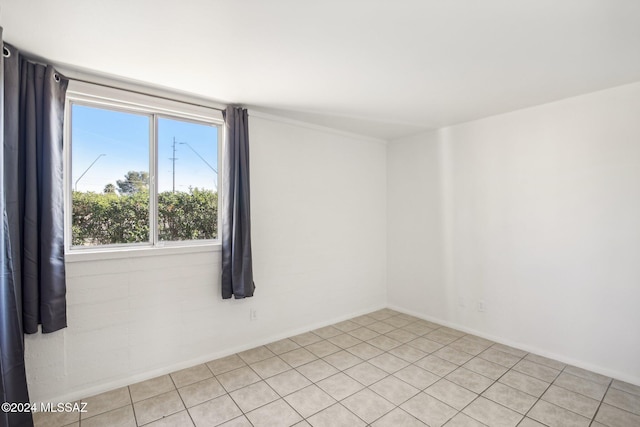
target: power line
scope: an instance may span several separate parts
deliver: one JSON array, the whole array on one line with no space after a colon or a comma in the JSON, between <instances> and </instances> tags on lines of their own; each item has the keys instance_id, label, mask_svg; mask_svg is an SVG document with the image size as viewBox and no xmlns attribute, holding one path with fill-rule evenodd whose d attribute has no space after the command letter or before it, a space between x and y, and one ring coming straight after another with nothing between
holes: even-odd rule
<instances>
[{"instance_id":1,"label":"power line","mask_svg":"<svg viewBox=\"0 0 640 427\"><path fill-rule=\"evenodd\" d=\"M106 156L106 154L102 153L104 154L99 154L93 162L87 168L80 176L75 182L74 187L75 191L77 191L77 187L78 183L80 180L91 168L101 157Z\"/></svg>"},{"instance_id":2,"label":"power line","mask_svg":"<svg viewBox=\"0 0 640 427\"><path fill-rule=\"evenodd\" d=\"M186 142L181 142L178 144L185 145L193 151L216 175L218 175L218 171L201 155L189 144ZM215 185L216 187L217 190L217 181Z\"/></svg>"},{"instance_id":3,"label":"power line","mask_svg":"<svg viewBox=\"0 0 640 427\"><path fill-rule=\"evenodd\" d=\"M212 166L192 147L191 146L191 145L186 142L180 142L179 144L183 145L187 145L206 165L217 175L218 173L216 169Z\"/></svg>"},{"instance_id":4,"label":"power line","mask_svg":"<svg viewBox=\"0 0 640 427\"><path fill-rule=\"evenodd\" d=\"M180 160L176 156L176 144L185 145L199 157L217 176L218 172L217 169L212 166L206 159L187 142L178 142L175 137L173 137L172 148L173 152L173 156L168 159L172 161L172 185L173 193L175 193L175 186L176 188L175 180L175 176L176 168L175 166L176 160ZM215 183L216 189L217 187L217 183Z\"/></svg>"}]
</instances>

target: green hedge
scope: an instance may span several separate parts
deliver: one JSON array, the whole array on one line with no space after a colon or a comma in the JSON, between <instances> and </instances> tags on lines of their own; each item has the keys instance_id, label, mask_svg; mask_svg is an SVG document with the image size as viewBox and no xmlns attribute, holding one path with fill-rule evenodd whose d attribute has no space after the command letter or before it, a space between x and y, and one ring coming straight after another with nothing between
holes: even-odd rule
<instances>
[{"instance_id":1,"label":"green hedge","mask_svg":"<svg viewBox=\"0 0 640 427\"><path fill-rule=\"evenodd\" d=\"M147 191L120 195L113 193L100 194L89 192L74 192L72 201L73 215L72 225L73 245L92 245L149 242L149 195ZM192 240L199 239L212 239L217 237L217 191L193 189L188 192L163 192L158 195L158 232L160 241Z\"/></svg>"}]
</instances>

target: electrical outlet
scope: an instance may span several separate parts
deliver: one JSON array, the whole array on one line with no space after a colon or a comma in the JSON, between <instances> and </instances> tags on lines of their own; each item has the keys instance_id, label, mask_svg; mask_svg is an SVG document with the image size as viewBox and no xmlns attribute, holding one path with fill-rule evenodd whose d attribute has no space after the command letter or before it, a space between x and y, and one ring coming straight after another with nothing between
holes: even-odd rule
<instances>
[{"instance_id":1,"label":"electrical outlet","mask_svg":"<svg viewBox=\"0 0 640 427\"><path fill-rule=\"evenodd\" d=\"M485 312L486 310L486 304L484 300L479 300L477 304L477 310L480 312Z\"/></svg>"},{"instance_id":2,"label":"electrical outlet","mask_svg":"<svg viewBox=\"0 0 640 427\"><path fill-rule=\"evenodd\" d=\"M257 320L257 312L255 308L251 308L250 311L250 321L254 321Z\"/></svg>"}]
</instances>

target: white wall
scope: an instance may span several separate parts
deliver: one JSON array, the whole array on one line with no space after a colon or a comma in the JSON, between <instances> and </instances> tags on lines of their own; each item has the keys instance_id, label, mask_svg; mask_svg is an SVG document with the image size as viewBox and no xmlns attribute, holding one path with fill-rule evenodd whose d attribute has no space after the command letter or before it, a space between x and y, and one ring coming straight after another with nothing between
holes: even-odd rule
<instances>
[{"instance_id":1,"label":"white wall","mask_svg":"<svg viewBox=\"0 0 640 427\"><path fill-rule=\"evenodd\" d=\"M445 317L444 304L447 298L444 285L443 226L441 195L441 170L437 132L429 132L388 145L387 160L387 183L388 277L388 303L416 313L428 313L439 318Z\"/></svg>"},{"instance_id":2,"label":"white wall","mask_svg":"<svg viewBox=\"0 0 640 427\"><path fill-rule=\"evenodd\" d=\"M261 344L387 305L391 306L628 381L640 384L640 308L640 143L640 83L451 127L396 141L387 146L370 140L258 116L251 117L252 207L256 296L250 299L221 301L219 294L219 251L68 262L68 328L54 334L26 336L26 361L32 401L76 399ZM249 307L257 310L258 321L249 322ZM486 304L486 312L478 312L475 305L481 298Z\"/></svg>"},{"instance_id":3,"label":"white wall","mask_svg":"<svg viewBox=\"0 0 640 427\"><path fill-rule=\"evenodd\" d=\"M250 117L254 273L257 287L254 298L221 301L219 286L220 253L216 251L68 262L68 328L55 334L26 336L26 361L31 401L76 399L189 366L382 307L386 306L386 149L383 143L278 121L267 117ZM257 310L257 321L249 322L249 308Z\"/></svg>"},{"instance_id":4,"label":"white wall","mask_svg":"<svg viewBox=\"0 0 640 427\"><path fill-rule=\"evenodd\" d=\"M389 305L613 376L640 385L640 187L640 84L633 84L455 126L394 142L388 146L388 261ZM479 299L486 303L486 312L476 310Z\"/></svg>"}]
</instances>

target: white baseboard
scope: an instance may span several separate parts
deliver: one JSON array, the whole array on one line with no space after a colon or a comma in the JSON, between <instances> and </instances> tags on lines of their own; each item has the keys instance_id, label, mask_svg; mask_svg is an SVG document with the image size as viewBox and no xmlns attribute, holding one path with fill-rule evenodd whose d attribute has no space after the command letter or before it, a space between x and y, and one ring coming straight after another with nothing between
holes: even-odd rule
<instances>
[{"instance_id":1,"label":"white baseboard","mask_svg":"<svg viewBox=\"0 0 640 427\"><path fill-rule=\"evenodd\" d=\"M399 306L382 304L352 313L302 327L292 329L241 345L214 353L200 356L189 360L173 364L160 368L128 376L96 385L75 390L60 396L50 397L41 401L54 403L63 402L73 402L91 396L187 368L273 342L346 320L381 309L387 308L425 320L468 333L525 351L553 359L568 364L636 385L640 385L640 379L612 369L602 367L554 353L519 342L492 335L481 331L400 307Z\"/></svg>"},{"instance_id":2,"label":"white baseboard","mask_svg":"<svg viewBox=\"0 0 640 427\"><path fill-rule=\"evenodd\" d=\"M451 322L440 319L400 307L393 305L389 305L388 308L403 313L425 320L481 337L495 342L552 359L609 377L640 386L640 378L629 375L612 369L591 364L584 361L575 359L541 349L524 343L511 340L489 334Z\"/></svg>"},{"instance_id":3,"label":"white baseboard","mask_svg":"<svg viewBox=\"0 0 640 427\"><path fill-rule=\"evenodd\" d=\"M191 367L220 358L263 345L304 333L378 310L385 308L387 304L381 304L343 316L293 329L280 333L261 338L243 345L227 349L211 354L204 355L182 362L176 363L157 369L150 370L145 372L127 376L93 386L81 388L62 395L53 397L50 396L37 401L47 403L72 402L85 398L160 376Z\"/></svg>"}]
</instances>

